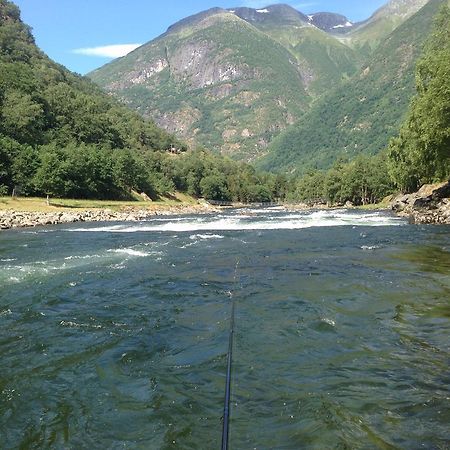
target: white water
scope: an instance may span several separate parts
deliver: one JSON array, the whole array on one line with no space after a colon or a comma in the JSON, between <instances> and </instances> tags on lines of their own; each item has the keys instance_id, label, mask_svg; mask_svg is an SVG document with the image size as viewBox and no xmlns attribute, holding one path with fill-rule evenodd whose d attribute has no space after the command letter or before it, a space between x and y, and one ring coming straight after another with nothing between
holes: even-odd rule
<instances>
[{"instance_id":1,"label":"white water","mask_svg":"<svg viewBox=\"0 0 450 450\"><path fill-rule=\"evenodd\" d=\"M104 266L109 264L109 267L113 269L122 269L126 267L125 263L136 258L149 257L153 257L158 260L165 254L161 251L155 250L148 251L143 249L142 246L146 247L150 246L153 248L155 244L146 242L134 248L118 248L108 249L98 254L72 255L55 259L51 259L44 261L36 261L24 264L20 264L14 263L15 259L2 260L4 262L8 261L10 263L1 265L0 270L0 288L3 283L19 283L29 278L36 278L40 279L57 274L62 271L70 271L76 269L81 269L90 265L100 265L98 270L103 270Z\"/></svg>"},{"instance_id":2,"label":"white water","mask_svg":"<svg viewBox=\"0 0 450 450\"><path fill-rule=\"evenodd\" d=\"M261 213L257 211L246 210L241 213L233 213L208 216L169 219L163 220L151 220L140 223L73 228L67 229L67 231L78 232L99 232L122 233L145 232L177 232L216 231L263 230L290 230L319 227L354 226L396 226L406 224L405 220L382 212L367 212L340 210L329 210L297 213L290 213L286 212L277 214L272 211Z\"/></svg>"},{"instance_id":3,"label":"white water","mask_svg":"<svg viewBox=\"0 0 450 450\"><path fill-rule=\"evenodd\" d=\"M218 233L222 231L283 230L297 230L316 227L337 227L341 226L362 227L398 226L406 224L406 220L381 212L367 212L340 210L332 210L296 212L265 210L241 210L228 212L224 214L184 217L158 218L138 223L104 224L94 224L80 228L65 228L64 231L73 232L109 233L160 232L178 232L190 239L179 243L182 250L197 245L223 239L231 236ZM116 270L124 269L133 259L150 257L156 260L162 260L165 254L163 250L176 236L171 236L170 240L156 243L150 236L136 245L119 245L115 248L106 248L99 252L79 253L25 263L18 263L15 258L2 258L0 270L0 286L4 283L16 284L30 278L41 278L53 276L60 272L92 266L94 270L102 270L106 267ZM51 233L59 228L47 228L35 232L39 234L42 232ZM380 247L363 245L361 249L367 251L373 250Z\"/></svg>"}]
</instances>

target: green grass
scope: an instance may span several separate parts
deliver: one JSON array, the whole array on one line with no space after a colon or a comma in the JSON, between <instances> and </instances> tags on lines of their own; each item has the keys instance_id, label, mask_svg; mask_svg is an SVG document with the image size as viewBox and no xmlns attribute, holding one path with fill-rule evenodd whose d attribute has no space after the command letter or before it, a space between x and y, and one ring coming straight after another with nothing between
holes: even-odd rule
<instances>
[{"instance_id":1,"label":"green grass","mask_svg":"<svg viewBox=\"0 0 450 450\"><path fill-rule=\"evenodd\" d=\"M28 211L39 212L53 212L66 211L76 209L82 210L97 209L109 209L115 211L120 211L126 209L145 209L152 210L163 209L175 206L191 206L198 203L196 199L185 194L177 193L172 198L161 198L160 200L151 202L142 200L138 201L126 201L94 200L64 199L49 198L49 205L46 198L0 197L0 210Z\"/></svg>"}]
</instances>

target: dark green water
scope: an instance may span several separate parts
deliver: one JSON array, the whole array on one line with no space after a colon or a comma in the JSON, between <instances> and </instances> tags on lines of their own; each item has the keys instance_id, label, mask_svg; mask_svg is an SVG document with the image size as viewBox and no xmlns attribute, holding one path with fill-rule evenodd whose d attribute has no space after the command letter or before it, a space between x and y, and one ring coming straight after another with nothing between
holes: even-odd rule
<instances>
[{"instance_id":1,"label":"dark green water","mask_svg":"<svg viewBox=\"0 0 450 450\"><path fill-rule=\"evenodd\" d=\"M137 224L84 224L0 233L0 449L220 449L231 291L237 301L230 449L450 449L450 231L449 227L414 226L382 213L365 214L344 212L291 213L273 212L161 219Z\"/></svg>"}]
</instances>

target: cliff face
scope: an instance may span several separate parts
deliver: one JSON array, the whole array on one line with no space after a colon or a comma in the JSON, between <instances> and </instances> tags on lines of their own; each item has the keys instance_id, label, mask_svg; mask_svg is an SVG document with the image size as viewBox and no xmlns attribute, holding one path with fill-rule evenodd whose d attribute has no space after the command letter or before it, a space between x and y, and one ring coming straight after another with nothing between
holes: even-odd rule
<instances>
[{"instance_id":1,"label":"cliff face","mask_svg":"<svg viewBox=\"0 0 450 450\"><path fill-rule=\"evenodd\" d=\"M186 139L193 145L201 145L241 159L250 160L261 155L271 138L305 111L310 101L302 74L285 48L244 20L229 11L215 10L173 27L164 35L123 58L91 74L92 79L146 116L151 117L160 125Z\"/></svg>"}]
</instances>

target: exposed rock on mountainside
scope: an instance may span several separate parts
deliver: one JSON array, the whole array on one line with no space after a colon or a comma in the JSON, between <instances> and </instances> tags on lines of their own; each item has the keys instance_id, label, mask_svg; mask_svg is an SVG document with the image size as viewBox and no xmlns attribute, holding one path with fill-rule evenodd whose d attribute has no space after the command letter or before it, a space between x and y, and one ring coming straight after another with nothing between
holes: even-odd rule
<instances>
[{"instance_id":1,"label":"exposed rock on mountainside","mask_svg":"<svg viewBox=\"0 0 450 450\"><path fill-rule=\"evenodd\" d=\"M187 18L170 27L164 34L128 55L90 74L91 78L109 92L118 96L126 103L168 130L175 132L193 145L201 145L229 154L238 159L252 160L260 157L273 137L304 114L313 98L326 87L339 83L342 78L355 72L358 62L356 53L312 24L308 17L288 5L275 5L262 9L238 8L227 10L215 8Z\"/></svg>"},{"instance_id":2,"label":"exposed rock on mountainside","mask_svg":"<svg viewBox=\"0 0 450 450\"><path fill-rule=\"evenodd\" d=\"M393 0L365 23L354 24L343 15L321 12L307 16L288 5L278 4L257 9L239 7L229 9L213 8L184 19L168 28L166 33L129 54L91 73L90 77L108 92L118 97L145 116L154 119L159 125L185 139L192 145L201 145L243 160L254 161L266 156L268 144L281 132L304 115L317 98L353 75L360 67L363 54L368 52L368 46L361 51L360 47L367 42L373 47L427 0ZM355 125L356 129L366 129L367 120ZM378 25L394 17L394 21L387 27ZM407 67L411 55L406 51ZM367 26L373 31L365 33Z\"/></svg>"}]
</instances>

